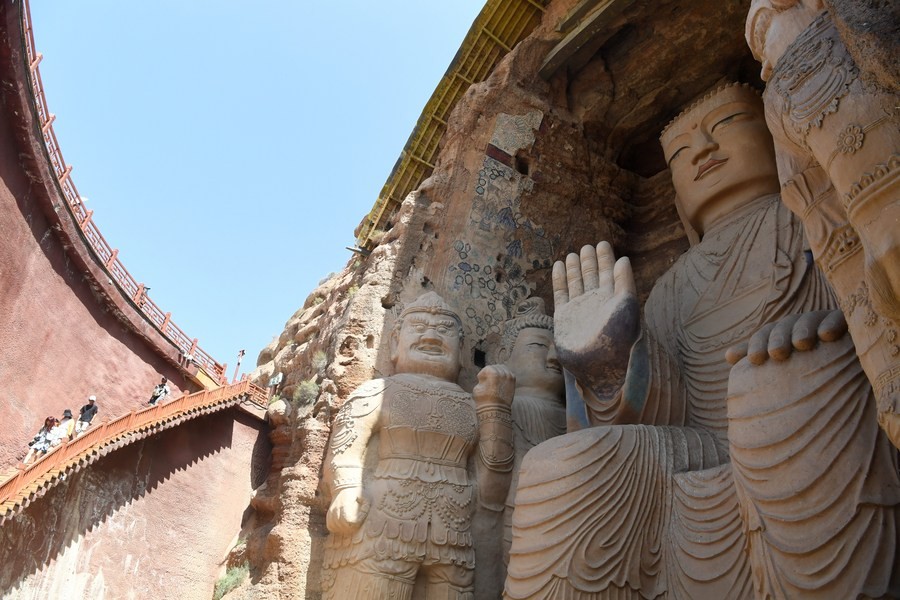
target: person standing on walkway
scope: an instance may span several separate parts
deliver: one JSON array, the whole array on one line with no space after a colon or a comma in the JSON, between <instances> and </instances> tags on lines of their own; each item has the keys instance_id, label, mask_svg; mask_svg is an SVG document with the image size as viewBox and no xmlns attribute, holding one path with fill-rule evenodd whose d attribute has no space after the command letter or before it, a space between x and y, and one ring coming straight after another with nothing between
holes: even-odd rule
<instances>
[{"instance_id":1,"label":"person standing on walkway","mask_svg":"<svg viewBox=\"0 0 900 600\"><path fill-rule=\"evenodd\" d=\"M95 394L88 397L88 403L81 407L79 418L75 426L75 434L80 435L86 431L90 426L92 420L98 411Z\"/></svg>"},{"instance_id":2,"label":"person standing on walkway","mask_svg":"<svg viewBox=\"0 0 900 600\"><path fill-rule=\"evenodd\" d=\"M149 405L153 406L162 401L165 397L169 395L170 390L167 384L167 377L162 377L161 381L153 390L150 398L148 402Z\"/></svg>"}]
</instances>

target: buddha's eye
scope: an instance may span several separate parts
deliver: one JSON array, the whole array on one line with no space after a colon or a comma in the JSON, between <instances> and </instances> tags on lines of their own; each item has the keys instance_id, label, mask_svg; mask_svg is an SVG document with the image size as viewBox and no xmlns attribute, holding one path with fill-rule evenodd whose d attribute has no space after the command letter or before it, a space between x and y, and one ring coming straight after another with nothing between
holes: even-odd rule
<instances>
[{"instance_id":1,"label":"buddha's eye","mask_svg":"<svg viewBox=\"0 0 900 600\"><path fill-rule=\"evenodd\" d=\"M715 131L717 129L728 125L740 119L739 118L748 114L744 112L737 112L726 117L716 122L712 127L711 131Z\"/></svg>"},{"instance_id":2,"label":"buddha's eye","mask_svg":"<svg viewBox=\"0 0 900 600\"><path fill-rule=\"evenodd\" d=\"M688 149L688 146L685 145L680 147L673 153L668 162L668 165L671 165L674 160L680 155L681 155L684 150Z\"/></svg>"}]
</instances>

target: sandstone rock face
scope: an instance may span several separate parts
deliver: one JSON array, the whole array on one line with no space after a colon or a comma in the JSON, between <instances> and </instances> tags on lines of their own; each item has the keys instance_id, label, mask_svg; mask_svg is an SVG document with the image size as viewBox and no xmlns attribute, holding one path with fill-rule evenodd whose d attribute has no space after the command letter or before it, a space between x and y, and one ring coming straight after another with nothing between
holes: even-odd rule
<instances>
[{"instance_id":1,"label":"sandstone rock face","mask_svg":"<svg viewBox=\"0 0 900 600\"><path fill-rule=\"evenodd\" d=\"M111 453L53 488L47 495L0 528L0 585L5 597L16 600L55 598L87 599L150 598L186 598L204 600L210 598L226 556L242 526L251 489L265 479L270 448L264 434L264 424L234 408L194 420Z\"/></svg>"},{"instance_id":2,"label":"sandstone rock face","mask_svg":"<svg viewBox=\"0 0 900 600\"><path fill-rule=\"evenodd\" d=\"M897 35L897 25L900 20L900 6L893 2L885 2L881 0L825 0L824 4L831 10L841 34L842 39L863 73L863 77L888 90L896 90L900 76L900 63L896 60L900 49L900 40Z\"/></svg>"},{"instance_id":3,"label":"sandstone rock face","mask_svg":"<svg viewBox=\"0 0 900 600\"><path fill-rule=\"evenodd\" d=\"M762 88L758 67L744 41L744 23L750 1L728 2L670 0L651 3L628 3L595 39L586 43L545 79L538 74L549 52L563 42L568 30L556 28L579 3L574 0L550 1L540 26L506 56L487 80L470 88L451 116L434 173L405 202L371 256L353 258L347 268L317 289L287 325L284 334L260 354L255 380L262 385L276 372L286 373L285 397L302 381L315 379L322 391L313 406L298 407L273 440L281 469L273 469L263 493L276 499L263 531L271 533L251 559L257 584L237 591L232 597L319 598L319 560L323 535L323 495L316 481L334 414L354 388L370 378L388 374L387 333L403 307L426 289L440 293L464 319L465 345L460 385L471 391L478 369L495 361L504 322L525 298L540 297L552 308L551 269L553 262L585 245L607 239L617 254L631 256L638 296L642 304L654 283L690 245L673 203L674 189L657 139L662 129L690 100L724 80L741 80ZM496 598L499 574L479 580L476 566L476 598ZM315 352L325 353L326 368L316 369ZM480 537L500 534L487 530L476 533L476 565ZM849 24L852 8L835 9ZM889 66L889 61L876 51L871 58Z\"/></svg>"}]
</instances>

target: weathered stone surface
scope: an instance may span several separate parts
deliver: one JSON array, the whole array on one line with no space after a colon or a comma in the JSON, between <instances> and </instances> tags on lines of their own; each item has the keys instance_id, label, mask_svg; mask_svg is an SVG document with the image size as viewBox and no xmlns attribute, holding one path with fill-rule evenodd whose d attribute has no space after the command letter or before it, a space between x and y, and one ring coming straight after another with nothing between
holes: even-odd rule
<instances>
[{"instance_id":1,"label":"weathered stone surface","mask_svg":"<svg viewBox=\"0 0 900 600\"><path fill-rule=\"evenodd\" d=\"M832 13L843 40L855 61L861 68L863 78L876 83L884 90L897 90L900 79L900 61L896 60L900 52L900 38L897 34L898 23L900 23L900 5L890 0L823 0L824 5L828 7Z\"/></svg>"},{"instance_id":2,"label":"weathered stone surface","mask_svg":"<svg viewBox=\"0 0 900 600\"><path fill-rule=\"evenodd\" d=\"M763 63L763 75L767 82L765 95L768 123L774 133L785 202L803 220L813 254L834 289L847 318L862 363L879 401L879 419L895 445L900 448L900 345L896 340L900 322L900 202L900 113L900 91L883 89L865 77L844 45L830 13L814 0L775 5L767 0L753 0L747 22L747 40L756 57Z\"/></svg>"},{"instance_id":3,"label":"weathered stone surface","mask_svg":"<svg viewBox=\"0 0 900 600\"><path fill-rule=\"evenodd\" d=\"M506 598L628 597L727 598L894 596L900 490L895 453L875 422L875 402L844 327L829 318L838 313L823 274L807 259L801 225L780 200L775 154L759 94L747 86L731 84L713 90L686 109L661 135L677 196L677 207L695 242L656 283L640 316L637 311L636 288L627 258L616 261L608 244L585 248L554 265L555 338L561 364L580 381L592 426L538 446L524 459L518 487ZM853 559L834 559L844 551Z\"/></svg>"},{"instance_id":4,"label":"weathered stone surface","mask_svg":"<svg viewBox=\"0 0 900 600\"><path fill-rule=\"evenodd\" d=\"M747 81L761 88L759 69L744 41L744 22L750 1L676 0L629 4L596 44L588 44L545 81L537 73L548 53L566 35L555 28L577 1L559 0L550 3L540 26L503 59L486 81L471 87L452 114L433 175L408 197L370 257L359 257L334 279L335 285L315 291L278 341L260 355L259 379L282 369L293 386L316 375L311 359L316 350L327 353L325 376L334 381L335 393L312 411L327 432L336 409L361 382L389 372L386 336L401 307L424 290L437 290L463 317L466 336L461 386L471 390L478 370L497 352L503 323L526 297L541 297L552 307L551 264L566 254L605 238L619 255L631 256L637 297L642 304L656 281L688 247L689 241L673 204L674 190L658 140L659 133L689 100L725 79ZM264 561L253 563L264 575L256 589L276 598L317 597L315 557L293 550L286 561L271 547ZM321 509L307 492L270 478L272 489L302 500L296 505L283 501L274 518L281 548L312 548L321 526ZM290 460L307 460L306 469L321 467L321 450L314 444L307 455L295 435ZM842 33L854 0L835 10ZM887 73L890 54L878 49L872 56ZM322 311L312 317L316 297L324 298Z\"/></svg>"}]
</instances>

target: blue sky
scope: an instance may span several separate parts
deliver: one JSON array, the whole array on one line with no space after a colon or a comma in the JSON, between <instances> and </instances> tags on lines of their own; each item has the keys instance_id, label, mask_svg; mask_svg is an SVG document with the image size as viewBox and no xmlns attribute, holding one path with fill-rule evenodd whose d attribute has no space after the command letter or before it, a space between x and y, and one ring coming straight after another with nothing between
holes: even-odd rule
<instances>
[{"instance_id":1,"label":"blue sky","mask_svg":"<svg viewBox=\"0 0 900 600\"><path fill-rule=\"evenodd\" d=\"M154 2L31 0L37 50L44 55L41 71L57 137L74 181L100 229L133 276L150 287L151 298L232 373L237 351L247 349L241 371L251 371L259 351L273 339L322 278L343 268L352 255L344 247L354 245L353 230L370 209L421 112L485 0L352 2L165 0Z\"/></svg>"}]
</instances>

